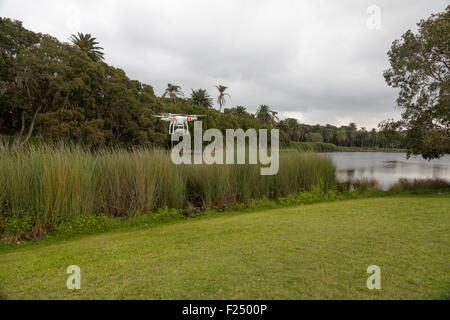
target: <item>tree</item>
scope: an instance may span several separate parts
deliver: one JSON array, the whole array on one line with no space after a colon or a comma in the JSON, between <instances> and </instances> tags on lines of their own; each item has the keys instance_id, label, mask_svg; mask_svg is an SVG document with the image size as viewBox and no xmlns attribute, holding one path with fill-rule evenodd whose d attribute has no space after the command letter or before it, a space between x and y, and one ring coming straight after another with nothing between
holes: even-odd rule
<instances>
[{"instance_id":1,"label":"tree","mask_svg":"<svg viewBox=\"0 0 450 320\"><path fill-rule=\"evenodd\" d=\"M363 127L357 132L359 139L359 146L363 148L365 147L365 143L367 142L369 135L365 127Z\"/></svg>"},{"instance_id":2,"label":"tree","mask_svg":"<svg viewBox=\"0 0 450 320\"><path fill-rule=\"evenodd\" d=\"M279 121L278 116L278 112L271 110L269 106L265 105L261 105L258 109L256 114L256 118L260 120L263 123L267 125L273 126Z\"/></svg>"},{"instance_id":3,"label":"tree","mask_svg":"<svg viewBox=\"0 0 450 320\"><path fill-rule=\"evenodd\" d=\"M246 107L242 106L236 106L235 109L235 113L238 115L246 115L248 114L246 110Z\"/></svg>"},{"instance_id":4,"label":"tree","mask_svg":"<svg viewBox=\"0 0 450 320\"><path fill-rule=\"evenodd\" d=\"M342 146L343 146L345 142L346 144L347 138L347 134L346 136L345 130L341 129L340 129L337 134L336 137L337 140L339 145Z\"/></svg>"},{"instance_id":5,"label":"tree","mask_svg":"<svg viewBox=\"0 0 450 320\"><path fill-rule=\"evenodd\" d=\"M212 106L212 99L209 95L205 89L199 89L197 90L192 90L191 99L194 104L197 105L207 108L211 108Z\"/></svg>"},{"instance_id":6,"label":"tree","mask_svg":"<svg viewBox=\"0 0 450 320\"><path fill-rule=\"evenodd\" d=\"M394 148L399 146L402 142L402 137L400 132L399 131L399 123L395 122L391 120L386 120L388 121L384 121L379 124L380 133L384 141L385 145L385 147Z\"/></svg>"},{"instance_id":7,"label":"tree","mask_svg":"<svg viewBox=\"0 0 450 320\"><path fill-rule=\"evenodd\" d=\"M249 116L250 114L246 111L246 107L242 106L235 106L237 107L229 108L224 108L224 113L227 114L232 114L240 116Z\"/></svg>"},{"instance_id":8,"label":"tree","mask_svg":"<svg viewBox=\"0 0 450 320\"><path fill-rule=\"evenodd\" d=\"M171 99L173 103L175 103L178 96L184 96L184 94L181 90L181 87L177 85L174 85L169 83L167 88L162 97L163 98L165 98L167 95Z\"/></svg>"},{"instance_id":9,"label":"tree","mask_svg":"<svg viewBox=\"0 0 450 320\"><path fill-rule=\"evenodd\" d=\"M270 111L271 117L271 121L270 121L272 126L276 126L275 125L279 120L278 116L278 112L271 110Z\"/></svg>"},{"instance_id":10,"label":"tree","mask_svg":"<svg viewBox=\"0 0 450 320\"><path fill-rule=\"evenodd\" d=\"M356 131L357 133L357 125L355 123L351 122L348 126L348 130L349 134L348 134L350 138L350 146L352 147L354 146Z\"/></svg>"},{"instance_id":11,"label":"tree","mask_svg":"<svg viewBox=\"0 0 450 320\"><path fill-rule=\"evenodd\" d=\"M426 20L421 20L418 24L418 32L414 33L410 30L403 34L402 38L394 41L388 54L391 67L383 73L388 85L400 89L396 105L403 110L402 119L394 124L388 126L406 130L406 142L408 149L408 156L421 154L426 160L440 157L445 153L450 153L450 100L449 96L450 84L450 5L444 12L432 15ZM383 122L384 127L388 124Z\"/></svg>"},{"instance_id":12,"label":"tree","mask_svg":"<svg viewBox=\"0 0 450 320\"><path fill-rule=\"evenodd\" d=\"M288 118L284 120L283 120L278 123L278 128L286 132L290 140L295 141L300 141L300 128L297 119L293 118Z\"/></svg>"},{"instance_id":13,"label":"tree","mask_svg":"<svg viewBox=\"0 0 450 320\"><path fill-rule=\"evenodd\" d=\"M327 143L330 143L334 136L337 129L337 128L329 124L327 124L324 130L324 134L323 135Z\"/></svg>"},{"instance_id":14,"label":"tree","mask_svg":"<svg viewBox=\"0 0 450 320\"><path fill-rule=\"evenodd\" d=\"M221 85L220 85L215 87L219 90L219 95L217 101L220 107L220 112L222 111L222 107L226 104L226 101L225 96L232 97L227 93L224 92L228 89L228 87Z\"/></svg>"},{"instance_id":15,"label":"tree","mask_svg":"<svg viewBox=\"0 0 450 320\"><path fill-rule=\"evenodd\" d=\"M306 134L306 138L308 142L323 142L323 138L321 134L319 134L321 133L311 132Z\"/></svg>"},{"instance_id":16,"label":"tree","mask_svg":"<svg viewBox=\"0 0 450 320\"><path fill-rule=\"evenodd\" d=\"M377 147L377 132L375 128L373 128L370 132L370 139L372 147L375 148Z\"/></svg>"},{"instance_id":17,"label":"tree","mask_svg":"<svg viewBox=\"0 0 450 320\"><path fill-rule=\"evenodd\" d=\"M266 105L260 105L256 113L256 118L265 124L270 125L272 121L272 117L270 107Z\"/></svg>"},{"instance_id":18,"label":"tree","mask_svg":"<svg viewBox=\"0 0 450 320\"><path fill-rule=\"evenodd\" d=\"M17 39L12 41L1 42L0 48L1 56L0 63L3 71L0 75L0 101L2 106L0 113L6 132L13 135L12 149L17 150L27 143L33 134L39 114L46 111L50 110L58 90L62 85L63 75L67 68L64 63L67 45L58 43L55 39L47 35L35 34L23 28L20 22L7 19L0 19L0 39Z\"/></svg>"},{"instance_id":19,"label":"tree","mask_svg":"<svg viewBox=\"0 0 450 320\"><path fill-rule=\"evenodd\" d=\"M180 87L170 84L166 93L171 99L156 97L152 87L138 81L129 79L124 71L104 63L95 62L84 52L72 45L62 43L50 36L35 33L24 28L20 22L0 18L0 135L5 135L8 140L14 140L14 148L21 148L35 136L46 142L60 141L84 145L90 148L114 147L129 148L146 146L167 147L167 124L152 116L159 113L208 114L203 120L204 129L217 128L223 132L228 128L257 129L266 128L254 115L246 112L244 107L233 108L234 112L226 115L193 103L191 99L175 99L182 94Z\"/></svg>"},{"instance_id":20,"label":"tree","mask_svg":"<svg viewBox=\"0 0 450 320\"><path fill-rule=\"evenodd\" d=\"M76 47L84 52L95 62L99 61L104 60L104 53L102 52L103 48L96 45L99 44L94 37L89 34L78 33L77 35L73 34L71 35L70 40Z\"/></svg>"},{"instance_id":21,"label":"tree","mask_svg":"<svg viewBox=\"0 0 450 320\"><path fill-rule=\"evenodd\" d=\"M12 137L12 149L16 150L26 144L35 135L46 141L60 141L73 142L90 146L115 146L128 147L166 144L166 128L150 115L160 111L152 87L129 79L123 70L112 67L104 63L96 63L86 54L74 46L60 42L51 36L34 33L23 28L20 22L0 18L0 134Z\"/></svg>"}]
</instances>

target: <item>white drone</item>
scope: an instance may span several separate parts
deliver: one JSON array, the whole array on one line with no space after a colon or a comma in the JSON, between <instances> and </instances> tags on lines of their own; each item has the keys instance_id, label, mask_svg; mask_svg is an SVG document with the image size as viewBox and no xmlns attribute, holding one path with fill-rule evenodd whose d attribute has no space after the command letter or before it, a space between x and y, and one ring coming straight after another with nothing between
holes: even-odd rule
<instances>
[{"instance_id":1,"label":"white drone","mask_svg":"<svg viewBox=\"0 0 450 320\"><path fill-rule=\"evenodd\" d=\"M189 115L167 114L161 114L163 115L159 115L153 116L159 118L163 121L168 122L169 122L169 133L170 135L174 135L175 133L179 133L183 135L188 135L189 133L189 129L188 122L192 122L198 120L198 118L203 117L205 116L201 115Z\"/></svg>"}]
</instances>

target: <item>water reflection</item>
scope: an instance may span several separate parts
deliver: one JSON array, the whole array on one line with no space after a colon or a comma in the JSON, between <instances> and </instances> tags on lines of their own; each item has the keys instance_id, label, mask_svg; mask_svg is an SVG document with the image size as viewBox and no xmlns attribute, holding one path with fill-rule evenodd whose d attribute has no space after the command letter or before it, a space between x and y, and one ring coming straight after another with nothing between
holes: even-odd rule
<instances>
[{"instance_id":1,"label":"water reflection","mask_svg":"<svg viewBox=\"0 0 450 320\"><path fill-rule=\"evenodd\" d=\"M405 153L362 152L337 152L333 153L326 153L333 161L337 169L337 176L338 180L343 181L350 179L360 179L365 178L374 179L378 181L383 189L387 189L401 178L413 179L418 178L440 178L450 180L450 155L446 155L442 158L428 161L420 157L412 157L407 161Z\"/></svg>"}]
</instances>

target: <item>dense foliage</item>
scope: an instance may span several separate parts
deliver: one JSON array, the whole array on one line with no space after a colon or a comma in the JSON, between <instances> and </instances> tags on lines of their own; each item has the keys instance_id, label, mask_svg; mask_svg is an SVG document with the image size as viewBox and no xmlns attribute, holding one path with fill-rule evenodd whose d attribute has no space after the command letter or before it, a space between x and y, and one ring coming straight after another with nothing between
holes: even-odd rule
<instances>
[{"instance_id":1,"label":"dense foliage","mask_svg":"<svg viewBox=\"0 0 450 320\"><path fill-rule=\"evenodd\" d=\"M97 61L104 60L104 53L102 52L103 48L96 45L100 44L96 41L96 38L94 38L89 34L78 33L77 35L71 35L71 39L70 39L73 44L81 50L87 53L90 58L94 61Z\"/></svg>"},{"instance_id":2,"label":"dense foliage","mask_svg":"<svg viewBox=\"0 0 450 320\"><path fill-rule=\"evenodd\" d=\"M277 127L286 133L289 140L299 142L330 143L342 147L377 148L405 148L404 133L397 128L383 127L379 130L373 129L369 131L364 127L358 128L354 122L348 125L339 127L328 124L324 126L320 125L310 125L298 123L297 119L289 118L278 122Z\"/></svg>"},{"instance_id":3,"label":"dense foliage","mask_svg":"<svg viewBox=\"0 0 450 320\"><path fill-rule=\"evenodd\" d=\"M400 89L397 104L403 111L401 120L397 122L389 121L385 122L383 127L390 129L402 129L406 131L406 143L411 154L421 154L425 158L430 159L439 157L446 153L450 153L450 9L449 5L444 12L431 15L430 19L419 21L417 34L409 30L398 40L394 41L388 54L391 67L384 75L387 82L390 86Z\"/></svg>"},{"instance_id":4,"label":"dense foliage","mask_svg":"<svg viewBox=\"0 0 450 320\"><path fill-rule=\"evenodd\" d=\"M296 119L279 120L277 112L267 105L260 105L255 114L249 113L243 105L224 109L223 113L212 108L213 99L205 89L193 90L189 98L184 96L181 86L169 83L162 97L157 97L151 86L128 78L123 70L112 67L102 61L103 54L95 38L88 34L73 35L70 43L62 43L51 36L33 32L24 28L21 22L0 17L0 134L12 137L14 149L21 147L36 136L46 141L62 141L94 147L114 147L130 148L138 146L166 147L170 146L167 125L152 116L161 113L170 113L206 115L202 120L204 129L217 128L223 131L230 128L254 129L267 128L280 128L280 146L288 146L292 142L324 142L346 147L404 147L403 136L395 130L368 131L364 128L358 129L355 123L342 127L299 124ZM217 100L221 109L230 97L227 86L218 85Z\"/></svg>"},{"instance_id":5,"label":"dense foliage","mask_svg":"<svg viewBox=\"0 0 450 320\"><path fill-rule=\"evenodd\" d=\"M103 62L93 61L86 52L46 35L34 33L23 28L20 22L7 19L0 19L1 54L0 59L1 72L0 77L0 132L7 135L14 135L16 145L33 135L37 135L49 140L73 141L82 144L119 146L164 144L166 136L162 134L161 124L151 116L161 108L155 101L152 87L129 79L122 70L110 66Z\"/></svg>"}]
</instances>

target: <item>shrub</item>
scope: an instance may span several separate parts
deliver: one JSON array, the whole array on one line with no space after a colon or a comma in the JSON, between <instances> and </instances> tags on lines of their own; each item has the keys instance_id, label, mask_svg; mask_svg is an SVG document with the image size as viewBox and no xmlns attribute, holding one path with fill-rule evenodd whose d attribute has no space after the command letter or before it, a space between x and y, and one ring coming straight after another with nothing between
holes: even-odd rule
<instances>
[{"instance_id":1,"label":"shrub","mask_svg":"<svg viewBox=\"0 0 450 320\"><path fill-rule=\"evenodd\" d=\"M390 191L397 192L405 191L412 192L420 192L432 190L441 190L450 189L450 182L443 179L436 178L434 179L416 179L412 180L404 179L399 179L399 181L390 188Z\"/></svg>"}]
</instances>

